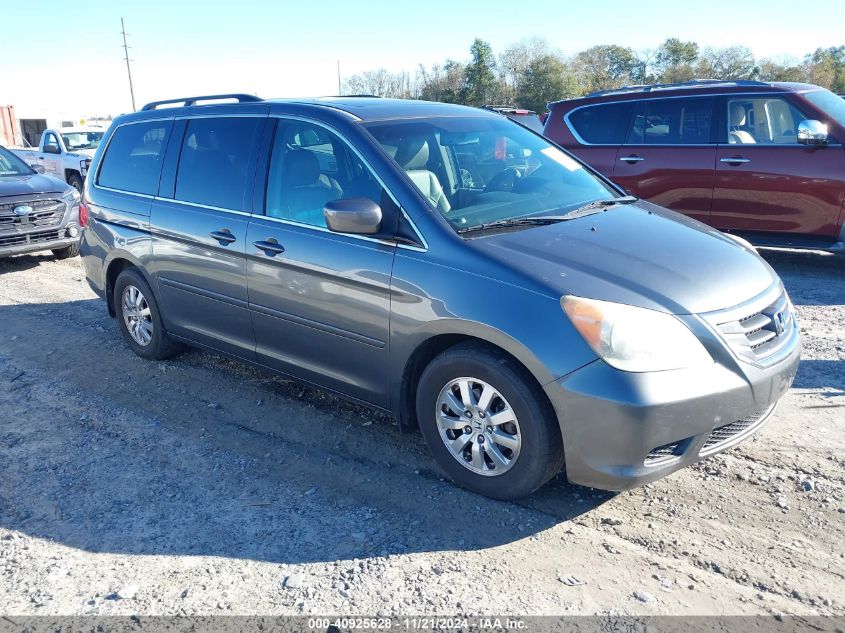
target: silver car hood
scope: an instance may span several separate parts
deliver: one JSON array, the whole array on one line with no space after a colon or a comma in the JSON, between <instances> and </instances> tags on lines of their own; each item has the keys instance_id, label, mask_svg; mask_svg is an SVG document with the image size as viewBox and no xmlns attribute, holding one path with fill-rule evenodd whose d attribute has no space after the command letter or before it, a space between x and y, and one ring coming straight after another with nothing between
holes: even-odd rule
<instances>
[{"instance_id":1,"label":"silver car hood","mask_svg":"<svg viewBox=\"0 0 845 633\"><path fill-rule=\"evenodd\" d=\"M779 279L774 271L757 253L722 233L687 217L640 200L634 204L616 206L596 214L550 225L508 230L470 240L471 245L507 265L521 270L554 292L617 302L678 314L703 313L735 306L763 292Z\"/></svg>"}]
</instances>

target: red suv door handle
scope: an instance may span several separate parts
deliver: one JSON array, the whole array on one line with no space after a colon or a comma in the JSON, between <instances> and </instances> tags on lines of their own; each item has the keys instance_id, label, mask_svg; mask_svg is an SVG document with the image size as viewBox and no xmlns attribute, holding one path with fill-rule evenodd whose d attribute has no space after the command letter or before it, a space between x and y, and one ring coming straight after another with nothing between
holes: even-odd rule
<instances>
[{"instance_id":1,"label":"red suv door handle","mask_svg":"<svg viewBox=\"0 0 845 633\"><path fill-rule=\"evenodd\" d=\"M644 160L644 158L639 156L633 155L628 156L620 157L619 160L629 163L629 164L642 161Z\"/></svg>"},{"instance_id":2,"label":"red suv door handle","mask_svg":"<svg viewBox=\"0 0 845 633\"><path fill-rule=\"evenodd\" d=\"M751 162L750 159L739 157L726 157L720 159L720 162L729 164L734 165L738 165L747 163Z\"/></svg>"}]
</instances>

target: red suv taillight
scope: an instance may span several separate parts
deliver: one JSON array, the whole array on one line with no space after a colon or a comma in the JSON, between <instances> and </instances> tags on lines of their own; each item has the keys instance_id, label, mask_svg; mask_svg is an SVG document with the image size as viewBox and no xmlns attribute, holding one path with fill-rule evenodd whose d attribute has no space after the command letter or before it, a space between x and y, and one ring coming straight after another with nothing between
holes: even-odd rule
<instances>
[{"instance_id":1,"label":"red suv taillight","mask_svg":"<svg viewBox=\"0 0 845 633\"><path fill-rule=\"evenodd\" d=\"M78 216L79 226L84 228L88 225L89 219L89 211L87 202L84 197L80 200Z\"/></svg>"}]
</instances>

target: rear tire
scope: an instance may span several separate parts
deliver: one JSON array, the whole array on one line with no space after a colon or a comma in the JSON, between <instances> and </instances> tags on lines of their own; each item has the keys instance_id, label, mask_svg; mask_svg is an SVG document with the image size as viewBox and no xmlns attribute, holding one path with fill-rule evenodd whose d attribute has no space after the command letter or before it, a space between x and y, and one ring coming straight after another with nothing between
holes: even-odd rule
<instances>
[{"instance_id":1,"label":"rear tire","mask_svg":"<svg viewBox=\"0 0 845 633\"><path fill-rule=\"evenodd\" d=\"M60 260L66 259L78 256L80 251L80 244L81 243L77 242L69 246L59 249L53 249L52 252L55 257Z\"/></svg>"},{"instance_id":2,"label":"rear tire","mask_svg":"<svg viewBox=\"0 0 845 633\"><path fill-rule=\"evenodd\" d=\"M555 413L541 389L523 367L502 351L490 346L472 342L460 344L441 353L431 361L421 376L416 397L416 408L421 431L439 467L457 484L488 497L511 500L526 496L540 487L559 471L563 464L563 450L560 430Z\"/></svg>"},{"instance_id":3,"label":"rear tire","mask_svg":"<svg viewBox=\"0 0 845 633\"><path fill-rule=\"evenodd\" d=\"M182 350L182 346L171 339L165 330L158 305L151 289L139 271L134 268L127 268L118 275L114 288L113 298L118 326L125 341L138 356L150 360L161 360L169 358L177 354Z\"/></svg>"}]
</instances>

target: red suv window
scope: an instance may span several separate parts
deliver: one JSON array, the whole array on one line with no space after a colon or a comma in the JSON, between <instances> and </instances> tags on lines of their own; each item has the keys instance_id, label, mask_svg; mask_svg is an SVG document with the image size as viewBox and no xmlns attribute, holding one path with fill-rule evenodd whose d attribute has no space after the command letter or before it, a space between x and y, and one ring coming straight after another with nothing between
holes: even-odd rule
<instances>
[{"instance_id":1,"label":"red suv window","mask_svg":"<svg viewBox=\"0 0 845 633\"><path fill-rule=\"evenodd\" d=\"M573 111L567 115L569 123L581 143L592 144L621 145L624 141L632 108L632 104L628 102L622 102L583 107Z\"/></svg>"},{"instance_id":2,"label":"red suv window","mask_svg":"<svg viewBox=\"0 0 845 633\"><path fill-rule=\"evenodd\" d=\"M644 100L638 104L627 142L632 145L693 145L709 143L714 101L710 98L676 98L678 99Z\"/></svg>"}]
</instances>

